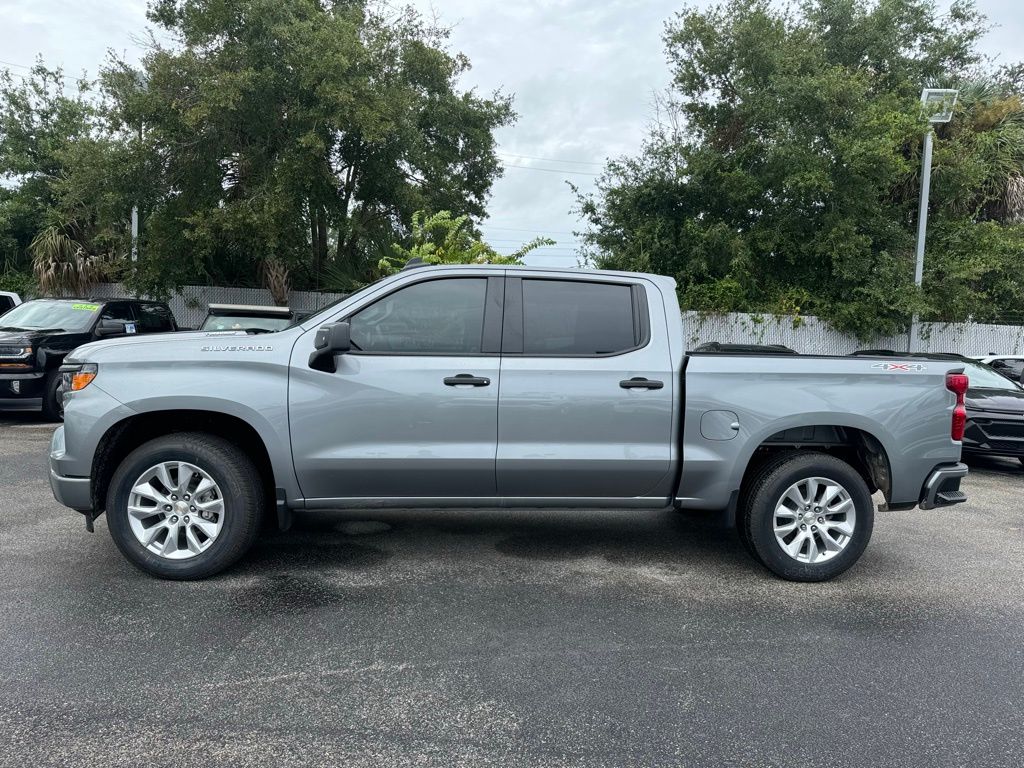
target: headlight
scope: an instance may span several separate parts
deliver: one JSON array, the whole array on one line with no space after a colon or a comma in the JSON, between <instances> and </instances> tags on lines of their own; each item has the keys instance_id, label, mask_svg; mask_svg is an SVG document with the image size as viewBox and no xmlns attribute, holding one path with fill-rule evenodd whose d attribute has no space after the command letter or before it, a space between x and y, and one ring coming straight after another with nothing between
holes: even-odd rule
<instances>
[{"instance_id":1,"label":"headlight","mask_svg":"<svg viewBox=\"0 0 1024 768\"><path fill-rule=\"evenodd\" d=\"M98 366L94 363L86 363L82 364L75 364L65 365L61 367L60 371L62 375L62 387L65 394L80 391L87 387L95 378L98 372Z\"/></svg>"},{"instance_id":2,"label":"headlight","mask_svg":"<svg viewBox=\"0 0 1024 768\"><path fill-rule=\"evenodd\" d=\"M13 345L0 345L0 357L6 360L0 363L0 368L25 368L30 367L27 361L31 356L33 352L32 346L19 344ZM9 360L18 362L5 362Z\"/></svg>"}]
</instances>

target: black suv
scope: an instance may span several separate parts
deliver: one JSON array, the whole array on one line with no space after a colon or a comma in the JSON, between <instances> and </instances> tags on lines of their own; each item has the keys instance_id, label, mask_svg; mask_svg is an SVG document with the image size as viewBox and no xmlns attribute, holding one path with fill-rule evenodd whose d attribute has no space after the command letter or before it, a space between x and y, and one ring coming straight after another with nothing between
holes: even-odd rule
<instances>
[{"instance_id":1,"label":"black suv","mask_svg":"<svg viewBox=\"0 0 1024 768\"><path fill-rule=\"evenodd\" d=\"M48 418L59 419L62 415L59 369L65 356L80 345L100 339L139 334L177 331L177 325L169 307L163 303L133 299L50 299L31 300L16 307L0 317L0 409L39 410Z\"/></svg>"}]
</instances>

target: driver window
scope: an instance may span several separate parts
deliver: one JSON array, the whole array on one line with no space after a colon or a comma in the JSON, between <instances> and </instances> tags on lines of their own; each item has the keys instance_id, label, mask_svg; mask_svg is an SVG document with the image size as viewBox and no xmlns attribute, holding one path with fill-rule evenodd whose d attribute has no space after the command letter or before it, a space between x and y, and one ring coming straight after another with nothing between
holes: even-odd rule
<instances>
[{"instance_id":1,"label":"driver window","mask_svg":"<svg viewBox=\"0 0 1024 768\"><path fill-rule=\"evenodd\" d=\"M487 278L447 278L418 283L396 291L350 317L352 347L361 351L382 353L415 354L419 353L463 355L481 353Z\"/></svg>"}]
</instances>

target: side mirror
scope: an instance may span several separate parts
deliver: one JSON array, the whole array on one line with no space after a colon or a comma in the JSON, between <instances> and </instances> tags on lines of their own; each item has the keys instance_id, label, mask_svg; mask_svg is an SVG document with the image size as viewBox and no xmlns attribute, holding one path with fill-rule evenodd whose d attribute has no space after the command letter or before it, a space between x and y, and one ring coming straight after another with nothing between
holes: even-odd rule
<instances>
[{"instance_id":1,"label":"side mirror","mask_svg":"<svg viewBox=\"0 0 1024 768\"><path fill-rule=\"evenodd\" d=\"M346 322L338 322L320 327L315 335L314 350L309 357L309 366L315 369L333 373L336 369L335 356L339 354L343 354L351 350L350 324Z\"/></svg>"},{"instance_id":2,"label":"side mirror","mask_svg":"<svg viewBox=\"0 0 1024 768\"><path fill-rule=\"evenodd\" d=\"M95 331L96 336L101 337L109 337L123 335L128 333L125 322L111 319L101 319L98 324Z\"/></svg>"}]
</instances>

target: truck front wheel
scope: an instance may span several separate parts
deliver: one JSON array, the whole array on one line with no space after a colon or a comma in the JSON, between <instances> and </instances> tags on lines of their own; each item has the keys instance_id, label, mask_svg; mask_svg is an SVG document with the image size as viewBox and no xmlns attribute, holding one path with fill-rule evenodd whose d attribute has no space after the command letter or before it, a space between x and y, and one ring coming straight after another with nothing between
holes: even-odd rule
<instances>
[{"instance_id":1,"label":"truck front wheel","mask_svg":"<svg viewBox=\"0 0 1024 768\"><path fill-rule=\"evenodd\" d=\"M827 580L845 571L859 559L871 538L874 516L874 506L868 486L856 469L836 457L822 453L798 453L782 461L768 464L755 476L745 494L741 521L741 535L750 545L758 559L775 574L785 579L806 582Z\"/></svg>"},{"instance_id":2,"label":"truck front wheel","mask_svg":"<svg viewBox=\"0 0 1024 768\"><path fill-rule=\"evenodd\" d=\"M128 455L116 470L109 486L106 509L110 533L121 552L140 569L159 578L182 580L202 579L221 572L239 560L256 541L266 504L264 487L256 466L240 448L218 436L195 432L171 434L149 441Z\"/></svg>"}]
</instances>

